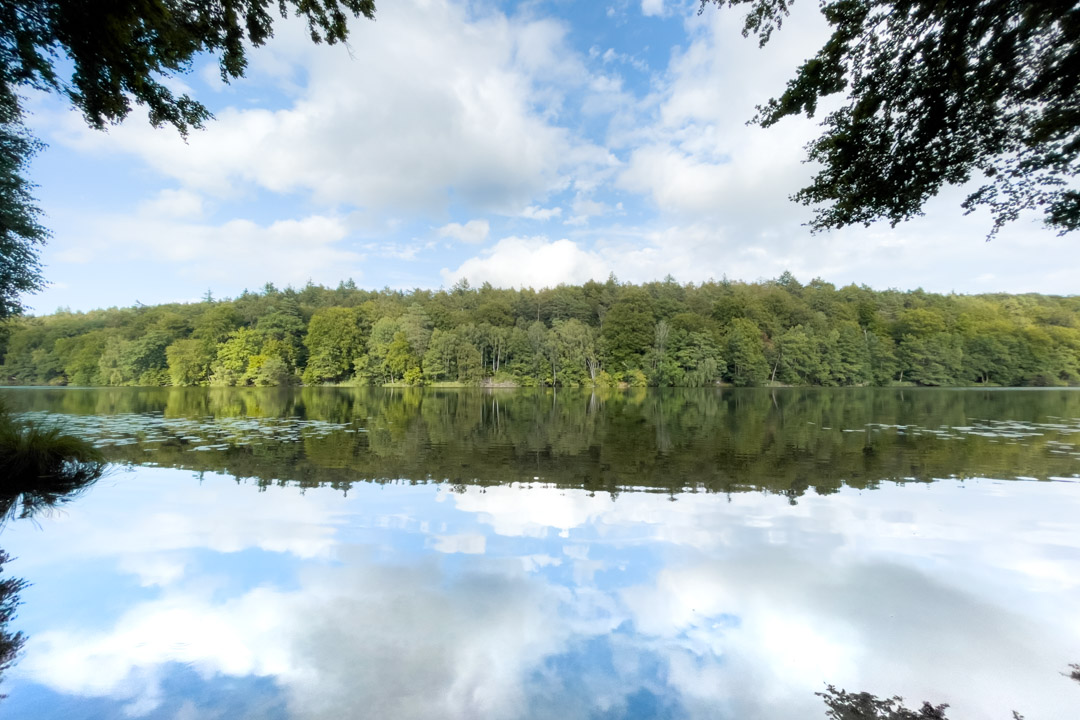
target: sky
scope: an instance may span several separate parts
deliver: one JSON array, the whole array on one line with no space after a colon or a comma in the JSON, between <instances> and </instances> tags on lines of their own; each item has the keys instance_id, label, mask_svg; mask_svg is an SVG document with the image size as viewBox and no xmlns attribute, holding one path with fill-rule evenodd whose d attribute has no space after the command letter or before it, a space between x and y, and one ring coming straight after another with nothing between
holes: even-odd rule
<instances>
[{"instance_id":1,"label":"sky","mask_svg":"<svg viewBox=\"0 0 1080 720\"><path fill-rule=\"evenodd\" d=\"M250 51L247 77L224 85L214 57L201 57L189 73L168 82L206 103L216 118L184 141L173 128L152 128L141 110L106 131L91 130L60 96L30 95L30 127L49 146L34 160L32 175L52 238L42 254L48 289L24 299L33 313L197 300L209 292L220 299L265 286L331 285L350 278L363 288L448 288L460 280L506 287L543 287L609 277L638 283L672 276L681 282L772 279L787 270L805 282L817 276L835 284L966 293L1011 292L1076 293L1080 253L1075 236L1059 237L1028 216L986 243L991 221L987 214L963 215L964 188L951 188L927 204L925 216L893 228L883 224L812 235L806 226L813 211L788 199L813 176L802 147L817 134L820 119L790 118L769 129L746 126L756 106L781 92L785 82L828 34L815 2L797 3L783 28L764 49L741 35L742 13L710 7L700 14L695 0L615 0L611 2L400 0L378 4L376 21L353 21L348 46L313 45L297 21L280 21L269 45Z\"/></svg>"}]
</instances>

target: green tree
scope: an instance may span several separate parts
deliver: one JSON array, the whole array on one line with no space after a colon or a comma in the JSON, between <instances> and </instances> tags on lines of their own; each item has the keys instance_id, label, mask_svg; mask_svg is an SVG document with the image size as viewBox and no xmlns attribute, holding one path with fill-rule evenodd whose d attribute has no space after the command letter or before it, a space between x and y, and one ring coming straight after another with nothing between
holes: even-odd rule
<instances>
[{"instance_id":1,"label":"green tree","mask_svg":"<svg viewBox=\"0 0 1080 720\"><path fill-rule=\"evenodd\" d=\"M961 339L957 336L945 333L937 333L923 337L908 335L903 336L899 344L897 353L901 371L900 379L914 382L921 385L940 386L957 384L962 372L961 366L963 353Z\"/></svg>"},{"instance_id":2,"label":"green tree","mask_svg":"<svg viewBox=\"0 0 1080 720\"><path fill-rule=\"evenodd\" d=\"M560 357L557 346L551 335L551 331L540 321L534 321L528 327L528 337L531 347L535 365L534 375L538 382L554 386L558 381L558 373L560 361Z\"/></svg>"},{"instance_id":3,"label":"green tree","mask_svg":"<svg viewBox=\"0 0 1080 720\"><path fill-rule=\"evenodd\" d=\"M276 302L270 312L257 318L256 329L264 338L264 345L272 346L274 352L286 362L290 372L305 364L306 355L303 340L306 328L298 303L292 298L286 297Z\"/></svg>"},{"instance_id":4,"label":"green tree","mask_svg":"<svg viewBox=\"0 0 1080 720\"><path fill-rule=\"evenodd\" d=\"M98 362L105 345L105 338L102 331L98 330L82 335L56 340L57 353L64 356L64 372L67 378L68 384L80 386L90 386L99 384L99 367Z\"/></svg>"},{"instance_id":5,"label":"green tree","mask_svg":"<svg viewBox=\"0 0 1080 720\"><path fill-rule=\"evenodd\" d=\"M250 368L251 361L261 352L263 343L261 334L251 328L239 328L225 342L218 345L215 359L212 366L211 384L221 386L247 385L251 379Z\"/></svg>"},{"instance_id":6,"label":"green tree","mask_svg":"<svg viewBox=\"0 0 1080 720\"><path fill-rule=\"evenodd\" d=\"M202 386L209 384L210 374L210 369L215 353L215 346L204 340L188 338L175 341L166 348L166 355L171 384L175 386Z\"/></svg>"},{"instance_id":7,"label":"green tree","mask_svg":"<svg viewBox=\"0 0 1080 720\"><path fill-rule=\"evenodd\" d=\"M690 387L696 387L712 384L720 378L723 361L720 350L712 336L705 332L693 331L689 332L676 326L673 334L672 347L676 365L681 374L674 380L674 384Z\"/></svg>"},{"instance_id":8,"label":"green tree","mask_svg":"<svg viewBox=\"0 0 1080 720\"><path fill-rule=\"evenodd\" d=\"M1080 194L1074 181L1080 168L1080 116L1076 104L1080 58L1080 25L1075 4L1034 0L947 2L936 0L822 0L821 10L833 32L815 56L803 63L782 94L761 107L754 121L766 128L792 115L814 115L822 98L844 93L847 101L824 118L822 135L807 146L809 158L823 167L808 185L793 196L800 203L819 206L812 227L821 229L886 220L894 224L920 215L925 202L947 185L961 185L976 177L983 183L963 201L967 210L986 205L994 216L991 234L1026 210L1040 211L1047 226L1066 232L1080 227ZM743 33L756 35L763 46L786 17L792 0L701 0L721 6L749 6Z\"/></svg>"},{"instance_id":9,"label":"green tree","mask_svg":"<svg viewBox=\"0 0 1080 720\"><path fill-rule=\"evenodd\" d=\"M651 296L644 290L636 287L624 287L606 315L601 335L605 367L609 372L616 373L643 365L644 357L654 342L655 321Z\"/></svg>"},{"instance_id":10,"label":"green tree","mask_svg":"<svg viewBox=\"0 0 1080 720\"><path fill-rule=\"evenodd\" d=\"M38 146L18 122L0 97L0 321L21 313L24 308L19 299L20 295L41 289L43 281L39 259L39 250L48 237L48 232L39 222L40 212L32 197L32 185L26 178L27 165ZM0 49L0 63L3 56Z\"/></svg>"},{"instance_id":11,"label":"green tree","mask_svg":"<svg viewBox=\"0 0 1080 720\"><path fill-rule=\"evenodd\" d=\"M867 331L865 332L870 359L872 380L876 385L883 386L887 385L895 379L899 369L898 362L895 351L895 343L889 336Z\"/></svg>"},{"instance_id":12,"label":"green tree","mask_svg":"<svg viewBox=\"0 0 1080 720\"><path fill-rule=\"evenodd\" d=\"M790 384L815 384L821 373L821 364L815 341L803 326L799 325L788 330L776 340L775 345L777 354L773 364L770 379Z\"/></svg>"},{"instance_id":13,"label":"green tree","mask_svg":"<svg viewBox=\"0 0 1080 720\"><path fill-rule=\"evenodd\" d=\"M564 385L580 385L591 384L595 379L598 369L598 363L593 330L577 318L566 320L556 322L551 332L550 341L553 345L553 353L557 358L556 364L561 370L560 383Z\"/></svg>"},{"instance_id":14,"label":"green tree","mask_svg":"<svg viewBox=\"0 0 1080 720\"><path fill-rule=\"evenodd\" d=\"M423 375L430 381L437 381L446 380L452 377L456 355L456 336L451 332L446 332L440 329L434 329L427 350L422 359Z\"/></svg>"},{"instance_id":15,"label":"green tree","mask_svg":"<svg viewBox=\"0 0 1080 720\"><path fill-rule=\"evenodd\" d=\"M215 344L225 341L233 331L241 325L242 320L234 306L230 303L212 303L195 321L192 336L198 339L202 339Z\"/></svg>"},{"instance_id":16,"label":"green tree","mask_svg":"<svg viewBox=\"0 0 1080 720\"><path fill-rule=\"evenodd\" d=\"M477 291L462 294L338 289L310 285L301 292L272 288L220 302L104 310L13 319L0 336L3 381L16 384L202 385L208 382L213 364L217 382L241 384L288 384L303 370L309 382L354 380L363 384L396 380L412 384L443 381L477 383L488 377L532 387L541 384L610 386L621 382L694 387L710 384L721 378L744 385L773 381L797 385L887 385L897 381L923 384L1080 385L1080 298L1027 295L942 296L924 292L876 291L850 286L839 290L817 279L804 286L790 278L760 283L659 284L686 310L665 318L616 310L603 330L579 318L555 319L552 324L519 316L513 328L472 321L483 306L464 302ZM540 295L570 308L578 294L565 289L557 294L481 289L515 308L528 307ZM605 372L599 365L603 343L622 339L626 357L639 366ZM718 309L738 306L757 318L733 317L722 333L714 316ZM647 324L632 343L618 324L636 315ZM428 336L423 317L438 318L432 333ZM625 302L631 286L612 286ZM413 337L428 344L421 356ZM719 302L725 297L737 298L735 306ZM298 334L309 344L296 349Z\"/></svg>"},{"instance_id":17,"label":"green tree","mask_svg":"<svg viewBox=\"0 0 1080 720\"><path fill-rule=\"evenodd\" d=\"M279 355L260 355L252 358L249 367L249 374L253 384L260 387L288 385L296 379L288 363Z\"/></svg>"},{"instance_id":18,"label":"green tree","mask_svg":"<svg viewBox=\"0 0 1080 720\"><path fill-rule=\"evenodd\" d=\"M133 380L130 369L124 359L127 354L127 349L130 343L114 335L106 340L99 362L99 376L104 384L110 386L119 386L130 384Z\"/></svg>"},{"instance_id":19,"label":"green tree","mask_svg":"<svg viewBox=\"0 0 1080 720\"><path fill-rule=\"evenodd\" d=\"M386 350L385 364L392 381L404 379L407 372L419 366L419 362L404 330L399 330L394 335Z\"/></svg>"},{"instance_id":20,"label":"green tree","mask_svg":"<svg viewBox=\"0 0 1080 720\"><path fill-rule=\"evenodd\" d=\"M873 376L870 352L864 331L852 322L841 322L835 330L836 360L833 370L833 378L837 385L845 386L854 385L862 385L870 382Z\"/></svg>"},{"instance_id":21,"label":"green tree","mask_svg":"<svg viewBox=\"0 0 1080 720\"><path fill-rule=\"evenodd\" d=\"M373 324L368 343L368 351L371 367L386 381L393 381L393 376L387 364L389 349L397 333L401 331L401 324L397 319L383 316Z\"/></svg>"},{"instance_id":22,"label":"green tree","mask_svg":"<svg viewBox=\"0 0 1080 720\"><path fill-rule=\"evenodd\" d=\"M432 334L432 322L425 310L417 303L410 305L407 311L400 319L400 326L412 350L418 357L422 357L426 351Z\"/></svg>"},{"instance_id":23,"label":"green tree","mask_svg":"<svg viewBox=\"0 0 1080 720\"><path fill-rule=\"evenodd\" d=\"M304 342L309 352L309 362L302 376L305 383L333 382L345 379L352 368L354 360L364 353L364 343L360 327L360 314L356 308L329 307L318 311L312 316Z\"/></svg>"},{"instance_id":24,"label":"green tree","mask_svg":"<svg viewBox=\"0 0 1080 720\"><path fill-rule=\"evenodd\" d=\"M760 330L754 322L745 318L735 318L726 332L726 350L725 357L728 363L729 373L732 383L739 386L747 386L760 385L768 377L769 369L764 356L764 345Z\"/></svg>"}]
</instances>

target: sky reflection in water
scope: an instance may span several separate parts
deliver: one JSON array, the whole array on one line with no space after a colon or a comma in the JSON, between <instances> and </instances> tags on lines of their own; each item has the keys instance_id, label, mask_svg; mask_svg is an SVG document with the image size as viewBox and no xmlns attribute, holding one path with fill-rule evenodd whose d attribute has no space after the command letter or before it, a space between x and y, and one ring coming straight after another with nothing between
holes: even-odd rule
<instances>
[{"instance_id":1,"label":"sky reflection in water","mask_svg":"<svg viewBox=\"0 0 1080 720\"><path fill-rule=\"evenodd\" d=\"M356 484L347 490L258 486L218 474L141 467L114 471L82 499L49 517L6 527L2 544L16 559L5 570L30 581L17 623L30 637L23 659L5 678L5 718L292 718L384 717L389 718L824 718L818 692L825 684L951 704L950 718L1009 718L1014 708L1031 720L1074 717L1080 712L1080 689L1059 674L1080 655L1080 484L1073 482L946 481L804 495L793 505L779 494L623 493L616 497L577 489L512 485L451 491L448 485Z\"/></svg>"}]
</instances>

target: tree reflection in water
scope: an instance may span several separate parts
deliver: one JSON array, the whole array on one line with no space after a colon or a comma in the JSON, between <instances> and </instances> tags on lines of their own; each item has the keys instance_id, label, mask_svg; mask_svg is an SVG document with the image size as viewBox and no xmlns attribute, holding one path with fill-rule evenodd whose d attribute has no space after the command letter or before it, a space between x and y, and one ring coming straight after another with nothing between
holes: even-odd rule
<instances>
[{"instance_id":1,"label":"tree reflection in water","mask_svg":"<svg viewBox=\"0 0 1080 720\"><path fill-rule=\"evenodd\" d=\"M15 612L19 602L19 593L26 585L25 581L17 578L3 577L0 581L0 680L9 667L13 665L25 641L25 637L21 632L9 630L9 623L15 616ZM4 551L0 549L0 572L4 571L2 566L11 559ZM6 697L0 693L0 698Z\"/></svg>"},{"instance_id":2,"label":"tree reflection in water","mask_svg":"<svg viewBox=\"0 0 1080 720\"><path fill-rule=\"evenodd\" d=\"M536 480L563 487L620 493L629 488L659 491L764 492L786 495L793 502L811 489L821 496L846 487L867 488L888 480L929 482L942 477L1014 477L1018 469L1039 480L1074 474L1080 446L1080 394L1075 392L969 391L746 391L558 392L445 391L305 388L293 390L46 390L12 396L22 413L64 417L70 428L101 440L109 461L228 473L266 485L331 486L345 490L358 482L444 482L455 489ZM38 439L21 437L22 471L0 455L0 518L24 518L75 497L101 475L100 458L33 451L51 431L39 431ZM945 720L947 706L925 703L913 710L900 700L829 688L821 694L830 720ZM0 582L0 673L12 664L25 638L7 630L25 582L11 578ZM1062 675L1080 683L1080 665L1072 665Z\"/></svg>"},{"instance_id":3,"label":"tree reflection in water","mask_svg":"<svg viewBox=\"0 0 1080 720\"><path fill-rule=\"evenodd\" d=\"M15 421L0 408L0 531L7 521L17 518L28 519L77 497L102 476L105 464L102 454L86 440L63 433L59 428L45 428ZM15 662L26 638L21 632L8 629L19 604L19 593L27 584L23 579L3 576L0 580L0 679ZM0 548L0 573L11 558Z\"/></svg>"},{"instance_id":4,"label":"tree reflection in water","mask_svg":"<svg viewBox=\"0 0 1080 720\"><path fill-rule=\"evenodd\" d=\"M829 720L949 720L945 714L948 704L935 705L924 701L920 709L914 710L904 707L902 697L883 699L866 692L850 693L830 685L824 693L815 693L823 699L827 707L826 716ZM1061 673L1080 683L1080 664L1070 664L1070 673ZM1012 710L1013 720L1024 720L1024 716Z\"/></svg>"},{"instance_id":5,"label":"tree reflection in water","mask_svg":"<svg viewBox=\"0 0 1080 720\"><path fill-rule=\"evenodd\" d=\"M1042 480L1075 474L1080 451L1080 393L1067 390L1027 391L871 389L743 389L587 391L397 389L316 387L295 389L171 388L46 389L5 393L14 412L64 423L70 432L96 438L110 462L226 473L266 485L332 486L344 489L357 482L433 482L486 486L535 481L615 495L628 490L776 493L796 501L808 492L831 494L845 487L872 488L884 482L927 482L950 477L1014 478L1019 473Z\"/></svg>"},{"instance_id":6,"label":"tree reflection in water","mask_svg":"<svg viewBox=\"0 0 1080 720\"><path fill-rule=\"evenodd\" d=\"M827 708L826 717L832 720L947 720L945 713L948 704L943 704L935 706L928 702L924 702L919 710L912 710L904 706L900 697L883 699L866 692L850 693L829 684L826 691L817 695L823 698Z\"/></svg>"}]
</instances>

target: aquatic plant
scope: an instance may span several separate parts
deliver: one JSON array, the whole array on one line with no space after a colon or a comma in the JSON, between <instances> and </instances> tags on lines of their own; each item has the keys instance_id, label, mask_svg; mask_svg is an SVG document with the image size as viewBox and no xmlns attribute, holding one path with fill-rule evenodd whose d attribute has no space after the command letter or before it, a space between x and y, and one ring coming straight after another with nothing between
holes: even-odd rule
<instances>
[{"instance_id":1,"label":"aquatic plant","mask_svg":"<svg viewBox=\"0 0 1080 720\"><path fill-rule=\"evenodd\" d=\"M45 427L15 420L0 407L0 522L16 517L28 518L42 511L73 499L101 476L106 466L100 451L89 442L54 427Z\"/></svg>"}]
</instances>

